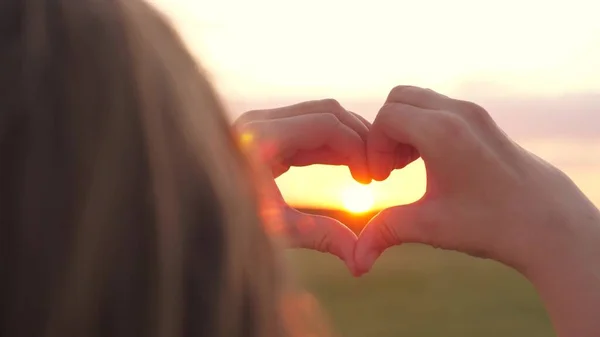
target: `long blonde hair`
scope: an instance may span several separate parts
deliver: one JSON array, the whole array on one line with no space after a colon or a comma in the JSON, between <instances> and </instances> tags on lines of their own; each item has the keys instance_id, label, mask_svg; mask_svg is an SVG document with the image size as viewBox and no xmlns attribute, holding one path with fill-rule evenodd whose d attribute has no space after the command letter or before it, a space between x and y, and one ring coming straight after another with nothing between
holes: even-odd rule
<instances>
[{"instance_id":1,"label":"long blonde hair","mask_svg":"<svg viewBox=\"0 0 600 337\"><path fill-rule=\"evenodd\" d=\"M294 335L282 316L283 282L274 247L262 228L251 171L230 129L214 90L169 23L147 3L136 0L4 0L0 8L0 221L0 309L0 336L147 336L274 337Z\"/></svg>"}]
</instances>

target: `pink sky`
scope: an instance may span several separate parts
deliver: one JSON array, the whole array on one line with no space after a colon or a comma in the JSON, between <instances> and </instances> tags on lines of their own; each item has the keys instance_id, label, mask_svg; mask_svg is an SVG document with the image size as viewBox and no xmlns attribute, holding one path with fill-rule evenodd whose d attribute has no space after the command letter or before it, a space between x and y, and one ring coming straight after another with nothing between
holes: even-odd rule
<instances>
[{"instance_id":1,"label":"pink sky","mask_svg":"<svg viewBox=\"0 0 600 337\"><path fill-rule=\"evenodd\" d=\"M476 102L485 107L512 138L568 173L596 204L600 204L600 24L596 2L587 0L507 0L494 2L474 0L372 0L366 1L324 0L150 0L168 15L206 71L228 105L232 118L249 109L268 108L314 99L336 98L347 108L372 120L391 88L401 83L432 88L447 95ZM344 190L354 185L346 168L318 166L292 170L277 181L289 203L342 208ZM377 208L414 201L423 193L425 185L423 162L418 162L406 169L395 173L384 182L371 185Z\"/></svg>"},{"instance_id":2,"label":"pink sky","mask_svg":"<svg viewBox=\"0 0 600 337\"><path fill-rule=\"evenodd\" d=\"M567 94L560 96L533 96L529 97L512 95L491 97L465 92L459 97L475 101L486 108L508 135L525 147L565 171L596 204L600 205L600 94ZM317 166L292 170L277 181L285 197L292 203L300 205L332 207L342 207L340 191L353 183L345 168ZM375 201L378 208L400 203L406 203L416 200L425 191L424 170L422 163L416 163L403 172L395 172L388 181L376 184ZM245 101L229 102L230 113L233 119L242 112L251 109L275 107L298 102L305 98L265 101ZM368 119L373 121L381 102L339 100L346 108L362 115Z\"/></svg>"}]
</instances>

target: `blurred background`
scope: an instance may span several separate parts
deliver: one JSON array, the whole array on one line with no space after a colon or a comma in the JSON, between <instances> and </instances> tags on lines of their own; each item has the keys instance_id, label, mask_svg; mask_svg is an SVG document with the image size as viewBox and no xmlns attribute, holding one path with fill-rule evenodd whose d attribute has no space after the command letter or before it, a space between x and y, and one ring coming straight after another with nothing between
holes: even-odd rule
<instances>
[{"instance_id":1,"label":"blurred background","mask_svg":"<svg viewBox=\"0 0 600 337\"><path fill-rule=\"evenodd\" d=\"M345 107L372 121L391 88L401 83L427 87L453 97L474 101L486 108L502 128L517 142L565 171L596 204L600 204L600 25L594 0L507 0L503 1L441 0L408 1L404 0L303 0L153 0L171 19L215 83L233 119L249 109L270 108L314 99L335 98ZM300 251L288 253L298 277L328 311L333 326L343 336L552 336L548 319L534 291L522 277L499 264L415 245L405 245L386 252L370 273L359 279L352 278L341 263L329 255ZM423 163L419 161L395 173L386 181L363 186L353 182L346 168L317 166L293 169L276 180L287 201L298 208L334 216L357 232L379 208L416 201L425 191L425 173Z\"/></svg>"},{"instance_id":2,"label":"blurred background","mask_svg":"<svg viewBox=\"0 0 600 337\"><path fill-rule=\"evenodd\" d=\"M380 257L371 271L360 278L352 278L343 263L335 257L311 251L288 251L288 257L301 284L316 297L327 315L327 322L333 326L338 336L351 337L376 336L380 337L405 336L429 337L436 336L465 337L478 336L495 337L518 336L530 337L554 336L550 322L534 289L521 275L496 262L474 258L458 253L439 250L421 245L407 244L388 250ZM376 213L353 214L343 211L303 209L307 212L335 217L357 231Z\"/></svg>"}]
</instances>

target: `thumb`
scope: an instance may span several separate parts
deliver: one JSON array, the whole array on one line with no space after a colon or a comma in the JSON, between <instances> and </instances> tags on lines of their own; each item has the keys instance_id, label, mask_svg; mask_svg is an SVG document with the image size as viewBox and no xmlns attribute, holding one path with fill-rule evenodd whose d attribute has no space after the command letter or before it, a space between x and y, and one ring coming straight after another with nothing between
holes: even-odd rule
<instances>
[{"instance_id":1,"label":"thumb","mask_svg":"<svg viewBox=\"0 0 600 337\"><path fill-rule=\"evenodd\" d=\"M329 217L305 214L291 208L285 212L286 227L288 225L287 236L291 247L298 248L304 248L332 254L344 261L351 272L355 274L356 272L354 260L354 248L358 237L348 228L340 222Z\"/></svg>"},{"instance_id":2,"label":"thumb","mask_svg":"<svg viewBox=\"0 0 600 337\"><path fill-rule=\"evenodd\" d=\"M372 219L368 223L359 236L355 249L355 266L358 276L369 271L376 260L387 248L404 243L428 243L430 236L431 222L424 218L424 214L429 214L424 209L423 205L415 203L415 204L406 205L389 208L382 211Z\"/></svg>"}]
</instances>

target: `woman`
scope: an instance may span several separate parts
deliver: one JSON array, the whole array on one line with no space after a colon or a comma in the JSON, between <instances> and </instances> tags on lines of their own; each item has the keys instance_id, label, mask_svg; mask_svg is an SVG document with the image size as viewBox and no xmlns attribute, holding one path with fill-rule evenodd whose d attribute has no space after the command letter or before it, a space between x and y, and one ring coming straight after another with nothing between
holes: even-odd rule
<instances>
[{"instance_id":1,"label":"woman","mask_svg":"<svg viewBox=\"0 0 600 337\"><path fill-rule=\"evenodd\" d=\"M250 112L236 122L242 142L231 132L214 91L169 25L146 3L133 0L5 0L0 7L0 251L0 336L261 336L308 336L308 322L298 320L298 311L285 305L288 301L285 276L278 264L277 249L265 233L280 234L293 245L332 252L342 258L354 273L365 272L385 247L407 241L418 241L502 260L527 275L541 292L561 336L597 336L600 328L591 315L600 308L597 268L584 261L597 261L599 214L566 177L509 141L480 108L417 88L395 88L372 126L330 100L303 103L294 107ZM384 179L391 169L400 168L420 156L426 161L429 175L428 192L422 201L409 207L392 209L377 216L359 239L341 225L330 219L299 214L284 204L271 177L266 177L255 166L268 166L275 177L291 167L320 163L349 166L357 180ZM551 260L570 272L567 277L555 277ZM489 186L502 202L490 197L482 185ZM546 210L563 221L545 221ZM565 254L550 254L558 246ZM526 196L507 203L522 192ZM530 255L525 247L535 246Z\"/></svg>"},{"instance_id":2,"label":"woman","mask_svg":"<svg viewBox=\"0 0 600 337\"><path fill-rule=\"evenodd\" d=\"M256 197L246 159L241 155L215 94L169 25L151 7L140 1L101 1L87 0L39 1L3 0L0 12L0 41L2 48L0 63L0 226L1 254L0 336L283 336L285 331L279 313L282 276L278 271L274 249L264 231L258 215Z\"/></svg>"}]
</instances>

